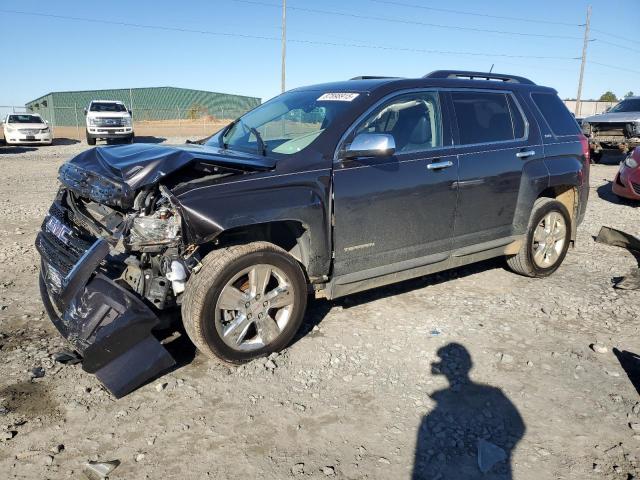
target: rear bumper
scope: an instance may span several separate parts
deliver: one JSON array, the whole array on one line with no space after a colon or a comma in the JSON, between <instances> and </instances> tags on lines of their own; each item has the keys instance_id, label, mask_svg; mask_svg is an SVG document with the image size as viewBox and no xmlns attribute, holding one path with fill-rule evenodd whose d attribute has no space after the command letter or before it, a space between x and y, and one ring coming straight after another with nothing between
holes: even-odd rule
<instances>
[{"instance_id":1,"label":"rear bumper","mask_svg":"<svg viewBox=\"0 0 640 480\"><path fill-rule=\"evenodd\" d=\"M45 233L41 231L36 241L36 246L42 257L39 283L42 300L49 317L57 329L83 357L82 364L84 370L95 375L115 397L121 397L175 365L175 361L154 336L151 331L161 323L154 312L137 296L96 271L100 264L109 255L109 246L105 240L99 238L74 265L65 276L51 265L53 261L51 247L46 247Z\"/></svg>"}]
</instances>

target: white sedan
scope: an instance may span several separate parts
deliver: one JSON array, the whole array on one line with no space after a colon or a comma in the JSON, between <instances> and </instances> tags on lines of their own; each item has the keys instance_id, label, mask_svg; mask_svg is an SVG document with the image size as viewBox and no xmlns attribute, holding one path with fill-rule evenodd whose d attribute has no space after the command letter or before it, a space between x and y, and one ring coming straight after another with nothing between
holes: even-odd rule
<instances>
[{"instance_id":1,"label":"white sedan","mask_svg":"<svg viewBox=\"0 0 640 480\"><path fill-rule=\"evenodd\" d=\"M42 144L51 145L53 137L50 126L39 114L23 113L14 113L6 115L2 123L5 142L8 144Z\"/></svg>"}]
</instances>

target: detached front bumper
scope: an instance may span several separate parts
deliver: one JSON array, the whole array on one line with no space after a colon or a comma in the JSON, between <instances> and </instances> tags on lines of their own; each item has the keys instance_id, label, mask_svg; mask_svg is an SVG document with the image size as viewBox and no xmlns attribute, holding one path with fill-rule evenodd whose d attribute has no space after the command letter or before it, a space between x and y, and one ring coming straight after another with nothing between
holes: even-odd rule
<instances>
[{"instance_id":1,"label":"detached front bumper","mask_svg":"<svg viewBox=\"0 0 640 480\"><path fill-rule=\"evenodd\" d=\"M98 271L100 264L109 256L109 246L104 239L97 239L68 270L73 249L65 249L65 245L48 229L46 220L45 225L36 240L36 246L42 258L39 283L42 300L48 315L58 330L83 357L82 365L84 370L95 375L115 397L120 398L175 365L175 361L151 332L160 322L154 312L137 296ZM67 240L73 242L73 233L68 233Z\"/></svg>"}]
</instances>

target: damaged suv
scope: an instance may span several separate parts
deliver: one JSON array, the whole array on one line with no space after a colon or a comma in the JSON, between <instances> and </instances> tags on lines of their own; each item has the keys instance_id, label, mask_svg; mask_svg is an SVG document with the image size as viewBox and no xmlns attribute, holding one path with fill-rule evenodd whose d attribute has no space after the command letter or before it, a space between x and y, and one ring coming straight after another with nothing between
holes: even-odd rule
<instances>
[{"instance_id":1,"label":"damaged suv","mask_svg":"<svg viewBox=\"0 0 640 480\"><path fill-rule=\"evenodd\" d=\"M115 396L122 396L175 363L157 338L159 329L181 320L191 340L205 354L238 363L282 349L291 341L303 320L309 294L329 299L502 255L515 272L534 277L546 277L559 267L585 213L588 191L588 144L554 90L520 77L475 72L437 71L418 79L372 77L295 89L268 101L199 143L178 146L137 144L91 148L63 165L59 172L60 188L35 243L42 258L40 281L43 302L54 324L82 356L84 370L94 373Z\"/></svg>"}]
</instances>

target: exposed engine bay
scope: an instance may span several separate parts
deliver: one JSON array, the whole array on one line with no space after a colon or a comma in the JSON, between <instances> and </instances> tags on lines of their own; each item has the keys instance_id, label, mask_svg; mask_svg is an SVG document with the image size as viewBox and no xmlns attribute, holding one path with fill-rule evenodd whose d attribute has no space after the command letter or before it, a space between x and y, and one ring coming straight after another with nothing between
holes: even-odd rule
<instances>
[{"instance_id":1,"label":"exposed engine bay","mask_svg":"<svg viewBox=\"0 0 640 480\"><path fill-rule=\"evenodd\" d=\"M61 185L35 242L42 259L40 286L45 307L55 326L81 356L83 368L96 376L118 398L176 363L153 333L179 319L178 310L187 280L200 266L199 246L203 240L191 231L183 206L173 193L216 183L227 177L269 168L252 159L222 157L202 147L156 147L152 149L142 145L132 145L115 150L98 148L87 151L62 166L59 172ZM129 150L136 162L129 162ZM216 225L201 214L208 224Z\"/></svg>"}]
</instances>

